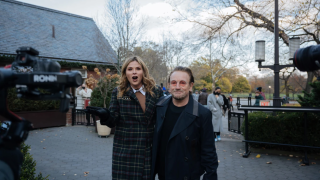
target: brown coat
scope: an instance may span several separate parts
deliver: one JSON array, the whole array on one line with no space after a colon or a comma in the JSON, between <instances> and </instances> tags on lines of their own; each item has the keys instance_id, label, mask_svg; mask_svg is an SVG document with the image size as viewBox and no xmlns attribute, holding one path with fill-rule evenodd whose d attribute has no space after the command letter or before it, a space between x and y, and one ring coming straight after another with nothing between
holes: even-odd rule
<instances>
[{"instance_id":1,"label":"brown coat","mask_svg":"<svg viewBox=\"0 0 320 180\"><path fill-rule=\"evenodd\" d=\"M206 92L202 92L199 96L198 102L203 105L207 105L208 94Z\"/></svg>"}]
</instances>

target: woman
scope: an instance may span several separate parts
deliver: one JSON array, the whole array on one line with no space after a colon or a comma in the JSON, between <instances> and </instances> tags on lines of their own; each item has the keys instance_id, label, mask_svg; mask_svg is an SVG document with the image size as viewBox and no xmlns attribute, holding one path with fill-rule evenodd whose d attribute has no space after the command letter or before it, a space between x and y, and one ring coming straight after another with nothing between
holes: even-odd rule
<instances>
[{"instance_id":1,"label":"woman","mask_svg":"<svg viewBox=\"0 0 320 180\"><path fill-rule=\"evenodd\" d=\"M255 93L255 98L256 100L254 106L260 106L260 100L264 100L263 96L261 95L259 90L258 89Z\"/></svg>"},{"instance_id":2,"label":"woman","mask_svg":"<svg viewBox=\"0 0 320 180\"><path fill-rule=\"evenodd\" d=\"M152 77L150 77L149 72L144 62L138 57L131 57L126 60L122 66L120 82L119 86L113 90L109 109L110 111L110 116L109 121L112 121L116 128L115 131L113 147L112 174L112 179L119 180L142 180L151 178L151 148L153 133L155 122L155 117L156 103L163 93L159 86L155 86L155 82Z\"/></svg>"},{"instance_id":3,"label":"woman","mask_svg":"<svg viewBox=\"0 0 320 180\"><path fill-rule=\"evenodd\" d=\"M215 141L221 141L220 133L222 130L222 114L221 105L222 107L224 103L223 98L220 93L221 89L220 87L216 87L213 93L208 96L207 104L209 109L212 113L212 120L214 133L215 137Z\"/></svg>"}]
</instances>

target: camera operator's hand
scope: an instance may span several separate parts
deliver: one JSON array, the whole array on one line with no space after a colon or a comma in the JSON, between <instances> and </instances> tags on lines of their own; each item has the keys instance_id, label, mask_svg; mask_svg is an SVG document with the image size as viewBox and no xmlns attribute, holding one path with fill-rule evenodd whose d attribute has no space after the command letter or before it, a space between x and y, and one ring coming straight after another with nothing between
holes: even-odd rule
<instances>
[{"instance_id":1,"label":"camera operator's hand","mask_svg":"<svg viewBox=\"0 0 320 180\"><path fill-rule=\"evenodd\" d=\"M14 179L17 180L21 178L19 178L20 174L20 169L22 165L23 161L23 156L20 150L21 149L15 148L17 149L10 149L0 148L0 161L2 161L9 165L14 175Z\"/></svg>"}]
</instances>

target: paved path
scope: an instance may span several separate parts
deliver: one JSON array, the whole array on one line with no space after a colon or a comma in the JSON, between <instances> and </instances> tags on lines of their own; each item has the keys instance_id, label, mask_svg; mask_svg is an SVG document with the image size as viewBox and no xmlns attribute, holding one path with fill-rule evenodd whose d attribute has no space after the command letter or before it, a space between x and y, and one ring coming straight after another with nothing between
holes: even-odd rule
<instances>
[{"instance_id":1,"label":"paved path","mask_svg":"<svg viewBox=\"0 0 320 180\"><path fill-rule=\"evenodd\" d=\"M26 144L31 145L30 152L37 163L36 170L44 175L50 175L48 179L67 180L79 179L102 180L107 180L111 179L112 150L113 136L106 138L98 138L93 127L77 126L65 127L49 128L41 130L37 130L31 131ZM244 143L241 142L242 136L227 131L227 118L223 119L224 128L222 134L222 141L216 143L218 158L220 162L218 169L218 180L232 180L236 179L251 180L266 180L270 179L275 180L291 179L295 180L297 179L320 180L320 160L310 159L310 162L315 162L315 165L305 166L300 166L299 158L293 157L261 154L261 158L256 158L257 153L253 153L247 158L243 158L240 154L244 152ZM272 164L266 164L266 162L272 162ZM84 172L90 172L86 176Z\"/></svg>"}]
</instances>

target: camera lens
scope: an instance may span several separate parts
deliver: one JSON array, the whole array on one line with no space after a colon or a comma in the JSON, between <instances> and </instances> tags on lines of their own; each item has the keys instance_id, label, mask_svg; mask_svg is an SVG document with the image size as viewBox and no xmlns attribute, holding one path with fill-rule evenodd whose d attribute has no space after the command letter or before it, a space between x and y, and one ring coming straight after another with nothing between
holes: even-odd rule
<instances>
[{"instance_id":1,"label":"camera lens","mask_svg":"<svg viewBox=\"0 0 320 180\"><path fill-rule=\"evenodd\" d=\"M310 46L305 48L301 48L296 51L295 54L294 59L293 61L295 66L301 71L314 71L320 69L319 63L320 59L320 45L315 45L317 46Z\"/></svg>"}]
</instances>

